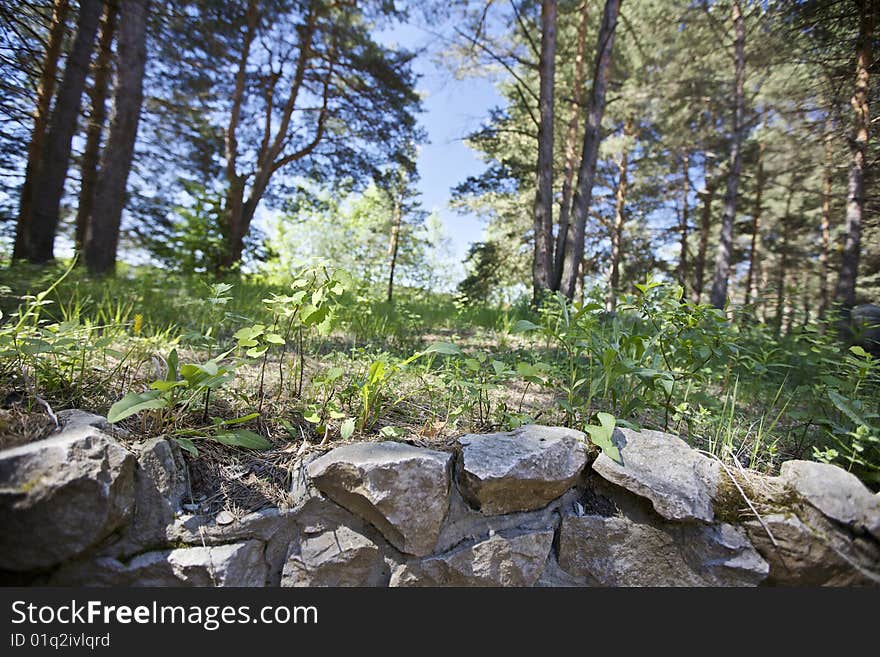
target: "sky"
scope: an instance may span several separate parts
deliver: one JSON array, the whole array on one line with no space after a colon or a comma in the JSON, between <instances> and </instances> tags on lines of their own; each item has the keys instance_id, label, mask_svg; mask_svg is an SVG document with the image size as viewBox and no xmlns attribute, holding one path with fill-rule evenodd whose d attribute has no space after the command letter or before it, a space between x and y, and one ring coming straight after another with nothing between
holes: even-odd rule
<instances>
[{"instance_id":1,"label":"sky","mask_svg":"<svg viewBox=\"0 0 880 657\"><path fill-rule=\"evenodd\" d=\"M454 249L453 260L458 264L464 259L471 244L482 239L486 222L474 215L458 213L450 208L451 189L469 176L482 172L486 168L475 152L465 145L464 138L470 133L480 128L492 107L503 104L492 80L484 77L470 77L458 80L439 59L443 42L435 36L436 32L447 32L448 26L423 27L409 22L379 35L379 42L424 52L414 61L414 70L420 77L416 88L423 97L423 113L420 117L420 123L427 133L429 143L422 145L419 151L418 168L421 177L418 186L425 209L439 213Z\"/></svg>"}]
</instances>

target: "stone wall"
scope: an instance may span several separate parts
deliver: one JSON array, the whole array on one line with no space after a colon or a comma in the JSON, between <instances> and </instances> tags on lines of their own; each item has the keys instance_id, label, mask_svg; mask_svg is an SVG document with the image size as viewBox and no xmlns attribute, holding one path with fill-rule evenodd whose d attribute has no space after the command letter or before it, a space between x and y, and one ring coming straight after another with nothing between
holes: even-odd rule
<instances>
[{"instance_id":1,"label":"stone wall","mask_svg":"<svg viewBox=\"0 0 880 657\"><path fill-rule=\"evenodd\" d=\"M834 466L802 461L785 462L777 478L739 470L696 451L675 436L652 431L616 430L613 438L621 453L622 464L589 450L580 431L531 425L508 433L461 436L451 453L394 442L357 442L303 458L295 464L289 504L236 518L225 512L215 517L185 512L186 465L177 448L164 439L147 440L134 450L112 436L104 418L75 411L64 413L62 430L52 438L0 452L0 581L6 584L105 586L637 586L876 585L880 582L880 500L852 475Z\"/></svg>"}]
</instances>

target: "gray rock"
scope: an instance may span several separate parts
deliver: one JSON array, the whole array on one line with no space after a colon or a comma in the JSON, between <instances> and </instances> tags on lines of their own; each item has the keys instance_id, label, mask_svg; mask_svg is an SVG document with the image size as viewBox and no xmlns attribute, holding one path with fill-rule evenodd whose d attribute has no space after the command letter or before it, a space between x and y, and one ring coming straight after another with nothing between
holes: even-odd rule
<instances>
[{"instance_id":1,"label":"gray rock","mask_svg":"<svg viewBox=\"0 0 880 657\"><path fill-rule=\"evenodd\" d=\"M712 501L717 489L721 468L719 464L691 448L682 440L672 435L650 430L636 431L623 428L615 430L612 439L620 452L623 464L619 464L603 453L592 465L592 469L603 478L627 490L650 500L657 513L669 520L694 520L710 522L715 518Z\"/></svg>"},{"instance_id":2,"label":"gray rock","mask_svg":"<svg viewBox=\"0 0 880 657\"><path fill-rule=\"evenodd\" d=\"M880 540L880 498L871 493L856 476L834 465L808 461L794 460L783 463L780 472L780 479L794 490L801 497L827 517L851 528L858 533L867 532Z\"/></svg>"},{"instance_id":3,"label":"gray rock","mask_svg":"<svg viewBox=\"0 0 880 657\"><path fill-rule=\"evenodd\" d=\"M460 547L442 554L408 562L397 567L391 577L390 585L396 587L424 586L493 587L532 587L541 576L553 541L552 530L518 534L512 533L494 534L487 539L472 545Z\"/></svg>"},{"instance_id":4,"label":"gray rock","mask_svg":"<svg viewBox=\"0 0 880 657\"><path fill-rule=\"evenodd\" d=\"M510 432L479 435L465 435L458 439L461 451L457 477L459 488L466 499L484 514L494 515L533 510L543 507L572 487L578 480L586 463L586 447L584 434L573 429L528 425Z\"/></svg>"},{"instance_id":5,"label":"gray rock","mask_svg":"<svg viewBox=\"0 0 880 657\"><path fill-rule=\"evenodd\" d=\"M186 466L179 448L164 438L155 438L146 441L137 452L137 466L135 472L134 508L131 521L118 538L108 545L101 546L97 551L97 555L123 558L148 550L166 548L166 528L173 522L175 514L187 490Z\"/></svg>"},{"instance_id":6,"label":"gray rock","mask_svg":"<svg viewBox=\"0 0 880 657\"><path fill-rule=\"evenodd\" d=\"M562 570L586 583L604 586L755 586L766 578L770 568L750 543L744 531L729 524L707 525L665 522L659 519L652 523L623 516L588 515L580 517L568 516L563 519L559 539L559 564Z\"/></svg>"},{"instance_id":7,"label":"gray rock","mask_svg":"<svg viewBox=\"0 0 880 657\"><path fill-rule=\"evenodd\" d=\"M78 556L124 526L130 519L134 506L135 457L111 438L88 424L62 431L59 435L0 453L0 565L0 569L19 571L47 568Z\"/></svg>"},{"instance_id":8,"label":"gray rock","mask_svg":"<svg viewBox=\"0 0 880 657\"><path fill-rule=\"evenodd\" d=\"M125 436L130 433L116 425L109 423L105 417L89 412L77 409L66 409L58 412L56 416L59 424L59 428L58 433L86 427L91 427L109 435Z\"/></svg>"},{"instance_id":9,"label":"gray rock","mask_svg":"<svg viewBox=\"0 0 880 657\"><path fill-rule=\"evenodd\" d=\"M263 543L255 540L217 546L184 548L144 553L126 563L107 557L68 564L53 575L49 585L60 586L127 586L150 587L207 587L216 586L261 587L266 585L267 567L263 555Z\"/></svg>"},{"instance_id":10,"label":"gray rock","mask_svg":"<svg viewBox=\"0 0 880 657\"><path fill-rule=\"evenodd\" d=\"M880 356L880 306L873 304L861 304L853 308L850 315L849 329L853 343L862 347L875 356Z\"/></svg>"},{"instance_id":11,"label":"gray rock","mask_svg":"<svg viewBox=\"0 0 880 657\"><path fill-rule=\"evenodd\" d=\"M852 538L835 526L816 511L801 509L802 518L792 512L762 515L763 525L756 520L744 522L744 526L752 542L771 567L767 583L782 586L851 586L880 585L880 545L868 537ZM773 542L768 535L766 529L773 535Z\"/></svg>"},{"instance_id":12,"label":"gray rock","mask_svg":"<svg viewBox=\"0 0 880 657\"><path fill-rule=\"evenodd\" d=\"M350 587L379 586L388 581L388 569L379 546L362 533L347 525L341 524L335 528L305 533L297 542L293 543L283 570L281 587Z\"/></svg>"},{"instance_id":13,"label":"gray rock","mask_svg":"<svg viewBox=\"0 0 880 657\"><path fill-rule=\"evenodd\" d=\"M315 486L335 502L373 524L400 551L419 556L430 554L435 547L449 504L451 454L423 449L396 442L352 444L337 448L307 465L308 474Z\"/></svg>"},{"instance_id":14,"label":"gray rock","mask_svg":"<svg viewBox=\"0 0 880 657\"><path fill-rule=\"evenodd\" d=\"M571 489L552 501L546 506L538 510L500 515L485 515L468 504L454 486L451 495L449 512L439 537L435 552L445 552L465 543L474 543L486 539L492 534L512 531L521 533L544 530L555 531L558 527L561 515L560 510L574 502L580 493L575 489Z\"/></svg>"}]
</instances>

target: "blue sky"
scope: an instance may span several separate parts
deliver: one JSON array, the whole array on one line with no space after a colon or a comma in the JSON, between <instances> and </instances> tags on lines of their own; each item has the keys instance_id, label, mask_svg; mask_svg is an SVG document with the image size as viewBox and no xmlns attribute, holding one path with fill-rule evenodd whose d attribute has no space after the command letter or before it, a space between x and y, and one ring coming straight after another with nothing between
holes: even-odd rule
<instances>
[{"instance_id":1,"label":"blue sky","mask_svg":"<svg viewBox=\"0 0 880 657\"><path fill-rule=\"evenodd\" d=\"M420 148L418 166L421 178L418 185L425 209L439 213L453 245L455 262L460 263L464 258L470 244L482 238L485 222L476 216L460 214L449 207L451 188L485 168L475 153L464 144L464 137L479 128L492 107L502 103L492 80L485 77L472 77L457 79L439 59L444 44L434 33L447 31L447 26L421 27L411 22L380 35L380 41L414 50L425 50L414 62L414 70L420 77L417 88L423 97L424 112L420 117L420 122L427 132L429 142Z\"/></svg>"}]
</instances>

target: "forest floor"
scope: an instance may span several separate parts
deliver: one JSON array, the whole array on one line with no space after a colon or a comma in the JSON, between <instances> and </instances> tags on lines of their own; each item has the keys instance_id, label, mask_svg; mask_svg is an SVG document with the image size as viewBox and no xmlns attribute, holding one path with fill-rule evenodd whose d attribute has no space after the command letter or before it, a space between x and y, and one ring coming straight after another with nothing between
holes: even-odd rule
<instances>
[{"instance_id":1,"label":"forest floor","mask_svg":"<svg viewBox=\"0 0 880 657\"><path fill-rule=\"evenodd\" d=\"M106 416L135 442L157 436L169 437L185 450L192 478L193 501L204 511L241 513L286 503L294 463L304 454L351 441L391 439L447 451L461 434L503 431L528 423L571 426L583 431L609 413L617 425L665 430L718 457L761 472L774 472L789 458L833 460L859 474L870 486L877 487L877 362L866 353L844 348L827 333L816 329L775 337L766 326L737 324L710 308L681 303L667 286L651 284L609 314L588 298L581 306L550 299L544 311L461 303L451 296L401 289L394 304L375 299L369 290L326 272L308 272L292 282L276 284L249 277L221 283L145 270L99 282L77 273L17 271L0 280L0 449L47 437L55 428L54 413L74 407Z\"/></svg>"}]
</instances>

